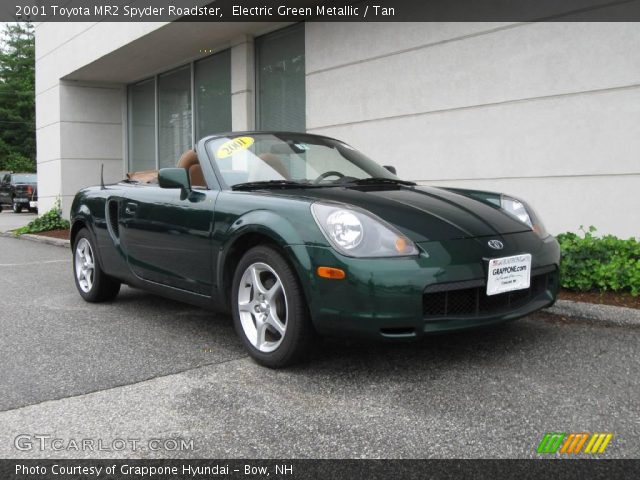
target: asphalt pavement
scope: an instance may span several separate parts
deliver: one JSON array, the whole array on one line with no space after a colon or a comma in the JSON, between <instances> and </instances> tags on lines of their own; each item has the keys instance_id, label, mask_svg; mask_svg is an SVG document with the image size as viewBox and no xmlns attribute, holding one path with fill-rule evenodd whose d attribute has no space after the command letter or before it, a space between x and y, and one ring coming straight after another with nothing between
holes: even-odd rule
<instances>
[{"instance_id":1,"label":"asphalt pavement","mask_svg":"<svg viewBox=\"0 0 640 480\"><path fill-rule=\"evenodd\" d=\"M336 340L321 340L307 363L287 370L273 371L256 365L245 354L227 317L125 287L114 302L97 305L85 303L74 290L69 249L0 236L0 458L107 458L112 457L237 458L325 458L536 457L536 449L545 432L611 432L615 435L605 453L595 456L606 458L637 458L640 445L640 341L640 326L572 319L541 312L499 328L435 336L414 344L375 344ZM102 450L72 447L84 441L102 445Z\"/></svg>"},{"instance_id":2,"label":"asphalt pavement","mask_svg":"<svg viewBox=\"0 0 640 480\"><path fill-rule=\"evenodd\" d=\"M1 207L4 209L0 213L0 233L2 233L19 228L27 224L37 217L37 214L27 212L18 214L14 213L9 206L4 205Z\"/></svg>"}]
</instances>

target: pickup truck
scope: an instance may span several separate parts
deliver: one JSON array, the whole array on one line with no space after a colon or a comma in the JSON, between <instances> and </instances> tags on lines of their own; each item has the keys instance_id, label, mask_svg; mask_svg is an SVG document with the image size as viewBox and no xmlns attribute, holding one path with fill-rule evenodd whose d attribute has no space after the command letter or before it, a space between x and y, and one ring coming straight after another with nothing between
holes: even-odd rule
<instances>
[{"instance_id":1,"label":"pickup truck","mask_svg":"<svg viewBox=\"0 0 640 480\"><path fill-rule=\"evenodd\" d=\"M37 211L37 175L32 173L5 173L0 182L0 212L4 204L12 207L14 213L21 213L24 208L33 213Z\"/></svg>"}]
</instances>

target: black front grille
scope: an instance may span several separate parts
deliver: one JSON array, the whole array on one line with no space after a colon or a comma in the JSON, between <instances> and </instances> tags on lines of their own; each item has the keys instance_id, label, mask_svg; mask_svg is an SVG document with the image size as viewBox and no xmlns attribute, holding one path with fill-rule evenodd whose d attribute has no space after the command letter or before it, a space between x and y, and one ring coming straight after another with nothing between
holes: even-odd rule
<instances>
[{"instance_id":1,"label":"black front grille","mask_svg":"<svg viewBox=\"0 0 640 480\"><path fill-rule=\"evenodd\" d=\"M426 288L423 297L423 314L425 319L448 317L478 316L495 314L522 306L538 295L548 290L556 291L557 273L555 267L548 267L533 272L529 288L490 296L486 296L486 284L484 280L476 280L432 285Z\"/></svg>"}]
</instances>

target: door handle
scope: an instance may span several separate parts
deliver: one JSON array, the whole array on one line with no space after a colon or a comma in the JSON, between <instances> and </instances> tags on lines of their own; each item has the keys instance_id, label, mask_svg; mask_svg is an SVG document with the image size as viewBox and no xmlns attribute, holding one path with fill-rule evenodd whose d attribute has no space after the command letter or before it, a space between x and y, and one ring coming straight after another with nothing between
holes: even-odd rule
<instances>
[{"instance_id":1,"label":"door handle","mask_svg":"<svg viewBox=\"0 0 640 480\"><path fill-rule=\"evenodd\" d=\"M125 214L128 215L135 215L137 208L137 204L133 203L127 203L125 207Z\"/></svg>"}]
</instances>

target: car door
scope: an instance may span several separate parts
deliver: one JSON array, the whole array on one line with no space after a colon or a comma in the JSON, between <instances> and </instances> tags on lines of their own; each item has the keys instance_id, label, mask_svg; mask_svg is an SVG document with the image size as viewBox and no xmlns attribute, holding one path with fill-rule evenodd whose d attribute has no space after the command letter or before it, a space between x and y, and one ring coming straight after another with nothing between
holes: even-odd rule
<instances>
[{"instance_id":1,"label":"car door","mask_svg":"<svg viewBox=\"0 0 640 480\"><path fill-rule=\"evenodd\" d=\"M178 189L161 188L155 185L133 187L121 198L119 212L121 229L120 234L121 245L126 253L129 266L136 275L146 280L208 296L212 294L213 274L211 241L216 199L219 191L203 189L193 189L186 196Z\"/></svg>"}]
</instances>

